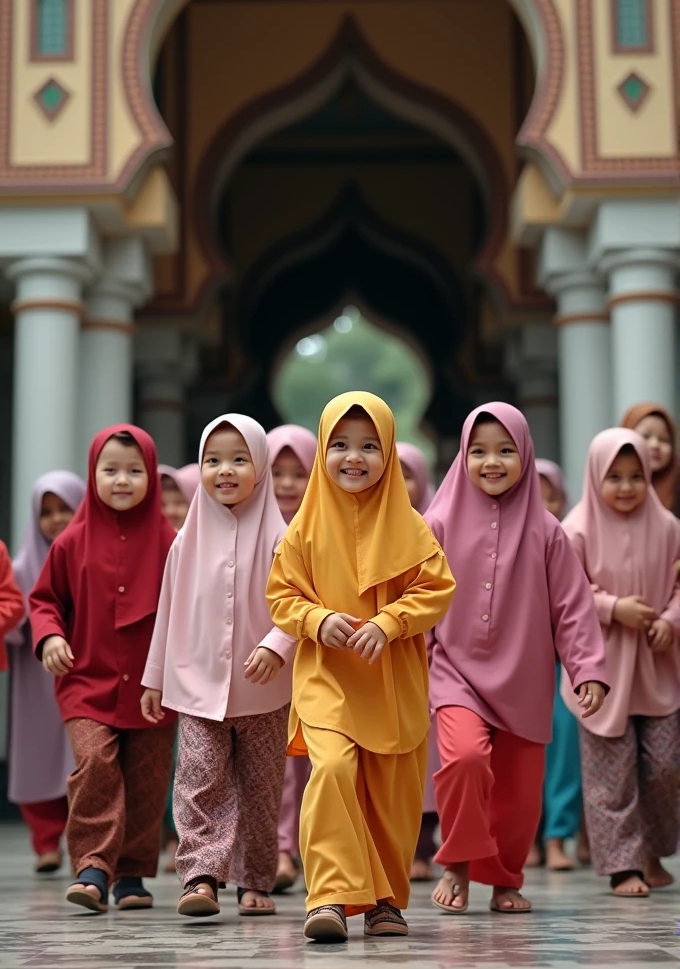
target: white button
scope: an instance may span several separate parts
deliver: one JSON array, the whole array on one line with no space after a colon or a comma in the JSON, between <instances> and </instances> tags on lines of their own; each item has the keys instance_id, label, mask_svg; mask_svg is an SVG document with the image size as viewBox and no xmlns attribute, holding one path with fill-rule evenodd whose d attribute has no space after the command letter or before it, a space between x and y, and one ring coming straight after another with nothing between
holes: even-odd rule
<instances>
[{"instance_id":1,"label":"white button","mask_svg":"<svg viewBox=\"0 0 680 969\"><path fill-rule=\"evenodd\" d=\"M236 528L236 524L232 524L231 526L231 530L235 530Z\"/></svg>"},{"instance_id":2,"label":"white button","mask_svg":"<svg viewBox=\"0 0 680 969\"><path fill-rule=\"evenodd\" d=\"M124 593L125 591L125 587L123 586L119 586L118 589L119 593Z\"/></svg>"},{"instance_id":3,"label":"white button","mask_svg":"<svg viewBox=\"0 0 680 969\"><path fill-rule=\"evenodd\" d=\"M230 560L228 563L228 565L231 569L234 565L234 564L233 560Z\"/></svg>"},{"instance_id":4,"label":"white button","mask_svg":"<svg viewBox=\"0 0 680 969\"><path fill-rule=\"evenodd\" d=\"M226 650L225 655L227 658L231 658L231 652L230 650Z\"/></svg>"},{"instance_id":5,"label":"white button","mask_svg":"<svg viewBox=\"0 0 680 969\"><path fill-rule=\"evenodd\" d=\"M493 529L497 529L497 522L492 522L491 527Z\"/></svg>"},{"instance_id":6,"label":"white button","mask_svg":"<svg viewBox=\"0 0 680 969\"><path fill-rule=\"evenodd\" d=\"M492 584L489 582L487 582L485 586L485 587L487 590L491 590L492 588Z\"/></svg>"},{"instance_id":7,"label":"white button","mask_svg":"<svg viewBox=\"0 0 680 969\"><path fill-rule=\"evenodd\" d=\"M227 593L227 598L231 598L233 597L233 593L230 591L228 592Z\"/></svg>"},{"instance_id":8,"label":"white button","mask_svg":"<svg viewBox=\"0 0 680 969\"><path fill-rule=\"evenodd\" d=\"M130 675L127 674L123 675L123 680L126 682L130 681L129 680L129 676Z\"/></svg>"},{"instance_id":9,"label":"white button","mask_svg":"<svg viewBox=\"0 0 680 969\"><path fill-rule=\"evenodd\" d=\"M489 620L489 616L486 614L481 617L484 622L488 622Z\"/></svg>"},{"instance_id":10,"label":"white button","mask_svg":"<svg viewBox=\"0 0 680 969\"><path fill-rule=\"evenodd\" d=\"M231 619L227 619L226 622L227 625L231 625L232 624L232 620Z\"/></svg>"},{"instance_id":11,"label":"white button","mask_svg":"<svg viewBox=\"0 0 680 969\"><path fill-rule=\"evenodd\" d=\"M125 535L121 535L120 538L121 541L126 541L126 537Z\"/></svg>"},{"instance_id":12,"label":"white button","mask_svg":"<svg viewBox=\"0 0 680 969\"><path fill-rule=\"evenodd\" d=\"M491 507L492 510L497 510L498 506L496 503L493 503Z\"/></svg>"},{"instance_id":13,"label":"white button","mask_svg":"<svg viewBox=\"0 0 680 969\"><path fill-rule=\"evenodd\" d=\"M491 554L491 558L495 560L497 558L497 554L496 552L492 552Z\"/></svg>"}]
</instances>

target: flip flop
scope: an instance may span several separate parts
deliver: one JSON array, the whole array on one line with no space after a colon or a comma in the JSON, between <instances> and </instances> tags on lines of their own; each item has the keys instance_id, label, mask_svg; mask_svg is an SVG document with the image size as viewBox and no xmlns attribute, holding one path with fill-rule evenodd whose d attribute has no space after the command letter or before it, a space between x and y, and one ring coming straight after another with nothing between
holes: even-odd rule
<instances>
[{"instance_id":1,"label":"flip flop","mask_svg":"<svg viewBox=\"0 0 680 969\"><path fill-rule=\"evenodd\" d=\"M276 905L266 908L242 905L241 901L244 895L249 891L253 891L265 898L270 899L269 893L254 889L237 888L237 895L238 911L240 915L250 917L268 916L276 914Z\"/></svg>"},{"instance_id":2,"label":"flip flop","mask_svg":"<svg viewBox=\"0 0 680 969\"><path fill-rule=\"evenodd\" d=\"M216 879L210 876L200 876L187 883L184 893L180 897L177 907L178 914L193 917L207 917L219 914L220 910L218 899L218 887ZM199 892L198 887L204 884L211 888L214 898Z\"/></svg>"},{"instance_id":3,"label":"flip flop","mask_svg":"<svg viewBox=\"0 0 680 969\"><path fill-rule=\"evenodd\" d=\"M622 872L610 877L610 892L614 897L628 899L649 899L651 892L648 887L647 892L625 893L616 892L616 888L630 877L635 876L639 877L644 883L643 873L631 870L631 871Z\"/></svg>"},{"instance_id":4,"label":"flip flop","mask_svg":"<svg viewBox=\"0 0 680 969\"><path fill-rule=\"evenodd\" d=\"M456 916L465 914L467 912L469 905L469 900L463 907L455 908L451 905L442 903L436 900L433 893L431 897L431 902L434 907L448 915L452 915ZM456 899L459 895L461 886L457 883L453 885L454 894L452 898Z\"/></svg>"},{"instance_id":5,"label":"flip flop","mask_svg":"<svg viewBox=\"0 0 680 969\"><path fill-rule=\"evenodd\" d=\"M522 909L513 907L509 908L502 908L492 899L489 905L489 908L492 913L506 915L526 915L532 913L532 907ZM515 890L517 895L523 898L519 892L519 891Z\"/></svg>"}]
</instances>

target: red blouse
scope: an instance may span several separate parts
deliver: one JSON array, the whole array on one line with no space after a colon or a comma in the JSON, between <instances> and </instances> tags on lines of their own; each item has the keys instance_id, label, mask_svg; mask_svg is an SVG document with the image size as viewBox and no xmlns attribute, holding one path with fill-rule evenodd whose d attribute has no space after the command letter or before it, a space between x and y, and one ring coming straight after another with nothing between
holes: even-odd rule
<instances>
[{"instance_id":1,"label":"red blouse","mask_svg":"<svg viewBox=\"0 0 680 969\"><path fill-rule=\"evenodd\" d=\"M8 666L4 638L10 631L20 623L24 615L24 604L23 595L14 578L10 556L4 543L0 542L0 670L6 670Z\"/></svg>"}]
</instances>

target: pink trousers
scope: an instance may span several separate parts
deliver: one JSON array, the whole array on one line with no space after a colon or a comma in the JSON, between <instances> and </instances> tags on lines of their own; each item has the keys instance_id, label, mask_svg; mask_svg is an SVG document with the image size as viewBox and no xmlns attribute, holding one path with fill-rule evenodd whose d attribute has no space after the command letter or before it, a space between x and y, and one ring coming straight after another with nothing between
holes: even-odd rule
<instances>
[{"instance_id":1,"label":"pink trousers","mask_svg":"<svg viewBox=\"0 0 680 969\"><path fill-rule=\"evenodd\" d=\"M286 852L295 858L299 855L299 835L301 802L311 771L311 764L308 757L294 756L289 756L286 760L282 797L278 828L278 851Z\"/></svg>"},{"instance_id":2,"label":"pink trousers","mask_svg":"<svg viewBox=\"0 0 680 969\"><path fill-rule=\"evenodd\" d=\"M439 865L447 866L470 861L470 879L483 884L520 889L523 883L523 868L541 815L545 752L544 746L492 727L477 714L463 707L444 707L437 710L438 743L442 766L435 776L435 792L442 833L442 846L434 859Z\"/></svg>"}]
</instances>

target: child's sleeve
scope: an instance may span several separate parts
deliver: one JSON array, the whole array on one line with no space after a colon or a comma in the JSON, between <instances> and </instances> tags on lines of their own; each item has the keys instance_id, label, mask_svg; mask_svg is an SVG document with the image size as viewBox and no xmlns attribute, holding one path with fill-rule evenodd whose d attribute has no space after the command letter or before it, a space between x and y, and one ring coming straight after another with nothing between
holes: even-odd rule
<instances>
[{"instance_id":1,"label":"child's sleeve","mask_svg":"<svg viewBox=\"0 0 680 969\"><path fill-rule=\"evenodd\" d=\"M0 543L0 668L6 668L6 658L3 640L6 635L20 623L24 616L24 602L23 595L15 580L8 551L4 543Z\"/></svg>"},{"instance_id":2,"label":"child's sleeve","mask_svg":"<svg viewBox=\"0 0 680 969\"><path fill-rule=\"evenodd\" d=\"M179 549L181 540L179 536L172 545L166 561L154 626L154 629L141 685L146 688L162 691L163 685L168 633L172 598L179 559Z\"/></svg>"},{"instance_id":3,"label":"child's sleeve","mask_svg":"<svg viewBox=\"0 0 680 969\"><path fill-rule=\"evenodd\" d=\"M35 656L42 661L42 651L45 640L54 635L67 639L67 617L72 607L72 600L68 576L66 551L64 542L57 541L51 547L33 590L29 596L29 613Z\"/></svg>"},{"instance_id":4,"label":"child's sleeve","mask_svg":"<svg viewBox=\"0 0 680 969\"><path fill-rule=\"evenodd\" d=\"M401 597L397 600L384 606L372 622L380 627L390 641L426 633L444 616L451 602L456 586L443 551L439 548L435 553L412 572L407 585Z\"/></svg>"},{"instance_id":5,"label":"child's sleeve","mask_svg":"<svg viewBox=\"0 0 680 969\"><path fill-rule=\"evenodd\" d=\"M673 628L676 638L680 636L680 585L676 577L675 587L671 598L666 608L660 617L670 623ZM676 565L680 559L680 523L676 518L672 521L676 531L676 549L674 558Z\"/></svg>"},{"instance_id":6,"label":"child's sleeve","mask_svg":"<svg viewBox=\"0 0 680 969\"><path fill-rule=\"evenodd\" d=\"M613 611L618 598L617 596L607 592L593 582L589 584L594 601L599 623L606 627L611 625L613 621ZM585 545L583 536L579 532L568 536L568 540L586 575L585 562Z\"/></svg>"},{"instance_id":7,"label":"child's sleeve","mask_svg":"<svg viewBox=\"0 0 680 969\"><path fill-rule=\"evenodd\" d=\"M284 538L276 550L272 567L267 585L266 596L273 622L280 630L299 641L307 638L319 644L319 630L323 622L334 611L324 608L319 602L301 557L292 544Z\"/></svg>"},{"instance_id":8,"label":"child's sleeve","mask_svg":"<svg viewBox=\"0 0 680 969\"><path fill-rule=\"evenodd\" d=\"M551 618L555 648L575 691L585 682L598 681L609 689L605 660L605 647L590 585L582 565L563 530L559 527L554 539L546 550L546 562Z\"/></svg>"}]
</instances>

